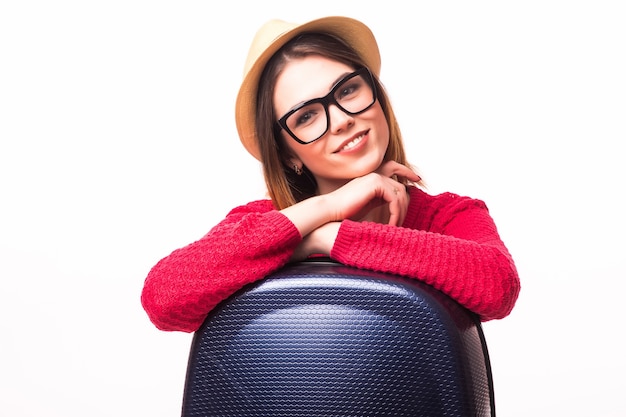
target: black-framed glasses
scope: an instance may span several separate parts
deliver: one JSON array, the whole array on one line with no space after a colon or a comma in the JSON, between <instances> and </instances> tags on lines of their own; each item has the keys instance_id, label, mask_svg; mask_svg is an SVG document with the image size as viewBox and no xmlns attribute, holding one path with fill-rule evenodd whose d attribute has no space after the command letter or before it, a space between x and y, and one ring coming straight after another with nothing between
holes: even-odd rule
<instances>
[{"instance_id":1,"label":"black-framed glasses","mask_svg":"<svg viewBox=\"0 0 626 417\"><path fill-rule=\"evenodd\" d=\"M377 98L373 76L367 68L363 67L347 75L339 81L335 85L325 97L318 98L307 101L292 109L277 121L277 125L288 133L293 139L302 144L311 143L319 139L328 131L330 124L329 105L333 104L349 115L356 115L369 109L375 102Z\"/></svg>"}]
</instances>

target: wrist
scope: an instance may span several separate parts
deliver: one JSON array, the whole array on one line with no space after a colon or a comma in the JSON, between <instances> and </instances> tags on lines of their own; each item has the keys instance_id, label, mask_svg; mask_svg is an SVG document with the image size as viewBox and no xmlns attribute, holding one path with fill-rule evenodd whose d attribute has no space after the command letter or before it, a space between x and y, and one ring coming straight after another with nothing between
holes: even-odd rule
<instances>
[{"instance_id":1,"label":"wrist","mask_svg":"<svg viewBox=\"0 0 626 417\"><path fill-rule=\"evenodd\" d=\"M324 195L312 197L286 208L281 211L295 226L303 237L329 222L333 220L331 206Z\"/></svg>"},{"instance_id":2,"label":"wrist","mask_svg":"<svg viewBox=\"0 0 626 417\"><path fill-rule=\"evenodd\" d=\"M319 234L318 238L318 242L319 248L321 252L329 256L331 252L338 234L341 222L329 222L324 225L316 230L315 233Z\"/></svg>"}]
</instances>

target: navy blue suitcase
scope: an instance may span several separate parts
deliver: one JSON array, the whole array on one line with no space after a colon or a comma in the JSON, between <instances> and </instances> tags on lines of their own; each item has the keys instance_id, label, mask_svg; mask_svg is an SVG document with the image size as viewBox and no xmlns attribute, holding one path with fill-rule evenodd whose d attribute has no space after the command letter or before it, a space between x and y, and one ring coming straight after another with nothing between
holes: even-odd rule
<instances>
[{"instance_id":1,"label":"navy blue suitcase","mask_svg":"<svg viewBox=\"0 0 626 417\"><path fill-rule=\"evenodd\" d=\"M241 290L214 309L194 336L190 352L182 406L182 417L219 416L227 417L404 416L495 416L493 384L488 353L480 322L477 317L442 293L417 280L348 267L329 261L293 263L274 274Z\"/></svg>"}]
</instances>

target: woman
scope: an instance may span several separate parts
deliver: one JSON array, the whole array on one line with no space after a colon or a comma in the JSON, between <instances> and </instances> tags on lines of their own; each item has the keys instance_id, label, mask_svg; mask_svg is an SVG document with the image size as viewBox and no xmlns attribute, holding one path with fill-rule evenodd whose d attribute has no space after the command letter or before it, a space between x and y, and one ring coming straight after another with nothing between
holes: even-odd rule
<instances>
[{"instance_id":1,"label":"woman","mask_svg":"<svg viewBox=\"0 0 626 417\"><path fill-rule=\"evenodd\" d=\"M421 190L421 179L407 162L398 125L384 89L379 81L380 57L375 37L362 22L343 17L327 17L299 25L271 20L259 30L250 48L243 82L236 101L236 120L240 139L247 150L261 162L270 199L251 202L235 209L201 239L173 252L154 266L146 279L141 302L153 323L160 329L192 332L198 329L211 309L245 285L263 278L290 262L323 254L346 265L397 274L421 280L437 288L480 316L483 321L505 317L514 306L520 287L516 268L483 202L449 193L432 196Z\"/></svg>"}]
</instances>

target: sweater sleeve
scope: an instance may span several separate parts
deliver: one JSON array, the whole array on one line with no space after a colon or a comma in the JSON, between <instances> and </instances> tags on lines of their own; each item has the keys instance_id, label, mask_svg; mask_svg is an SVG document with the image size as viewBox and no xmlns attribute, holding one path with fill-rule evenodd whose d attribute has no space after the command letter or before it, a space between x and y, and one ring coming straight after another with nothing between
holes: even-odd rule
<instances>
[{"instance_id":1,"label":"sweater sleeve","mask_svg":"<svg viewBox=\"0 0 626 417\"><path fill-rule=\"evenodd\" d=\"M206 235L197 241L173 252L158 262L150 271L145 281L141 297L142 304L150 319L156 327L162 330L193 332L198 329L211 309L247 284L263 278L286 264L301 238L297 228L282 214L271 208L269 201L259 201L234 209Z\"/></svg>"},{"instance_id":2,"label":"sweater sleeve","mask_svg":"<svg viewBox=\"0 0 626 417\"><path fill-rule=\"evenodd\" d=\"M413 189L410 211L402 227L397 227L373 223L359 223L347 220L343 221L330 256L347 265L397 274L421 280L443 292L470 310L478 314L483 321L502 318L510 313L519 294L520 286L518 274L512 258L499 236L495 225L483 202L447 193L438 197L426 197ZM414 199L428 200L426 204L413 203Z\"/></svg>"}]
</instances>

